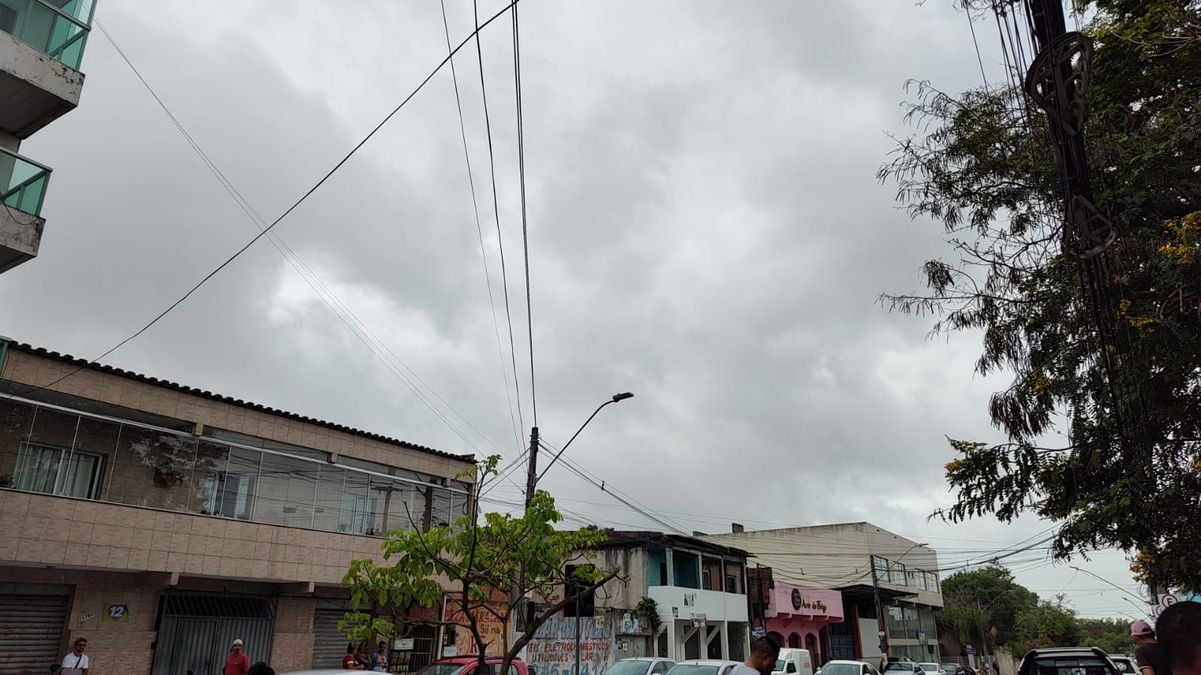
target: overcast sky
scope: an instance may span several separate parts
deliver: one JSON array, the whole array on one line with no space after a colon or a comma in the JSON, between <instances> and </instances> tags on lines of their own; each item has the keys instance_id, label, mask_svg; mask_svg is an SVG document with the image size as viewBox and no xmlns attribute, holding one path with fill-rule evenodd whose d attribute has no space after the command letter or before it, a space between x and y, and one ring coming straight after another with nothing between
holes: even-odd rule
<instances>
[{"instance_id":1,"label":"overcast sky","mask_svg":"<svg viewBox=\"0 0 1201 675\"><path fill-rule=\"evenodd\" d=\"M865 520L933 545L948 566L1036 536L1051 525L1030 518L1008 526L986 519L954 527L926 519L950 501L941 468L952 457L944 436L994 440L986 400L1005 381L973 375L979 335L927 340L929 320L890 315L874 303L880 292L918 289L922 261L945 252L936 223L909 221L873 174L892 146L887 133L909 134L901 119L904 80L922 77L951 92L978 85L981 77L966 18L950 0L885 0L757 3L526 0L519 5L538 423L545 438L560 445L608 395L629 390L637 397L606 409L568 451L570 461L687 530L725 531L733 520L754 528ZM523 420L517 418L478 69L474 48L455 58L494 304L491 310L450 72L445 68L324 186L274 230L387 348L375 356L268 240L261 241L156 327L106 360L113 365L452 451L518 457L532 421L517 169L511 27L506 17L481 34ZM408 94L447 53L441 13L436 1L222 3L221 11L178 0L103 0L96 16L247 200L269 221L277 217ZM21 152L55 168L43 215L48 221L39 258L0 276L0 334L92 359L141 326L258 231L202 164L100 32L93 31L83 67L87 77L80 107L24 143ZM1047 598L1062 590L1084 615L1138 615L1129 598L1089 575L1022 555L1018 579ZM657 526L557 464L542 483L574 517L625 528ZM1079 565L1136 593L1121 553L1103 552ZM470 3L448 0L450 31L456 45L472 30ZM995 36L978 25L986 70L1000 78ZM519 499L520 472L488 495L503 502ZM479 11L489 17L502 6L490 0Z\"/></svg>"}]
</instances>

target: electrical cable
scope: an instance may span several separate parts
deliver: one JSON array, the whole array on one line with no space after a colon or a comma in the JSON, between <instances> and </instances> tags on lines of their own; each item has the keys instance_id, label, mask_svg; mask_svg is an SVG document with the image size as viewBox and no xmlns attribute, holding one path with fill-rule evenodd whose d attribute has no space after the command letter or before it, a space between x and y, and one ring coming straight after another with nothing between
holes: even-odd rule
<instances>
[{"instance_id":1,"label":"electrical cable","mask_svg":"<svg viewBox=\"0 0 1201 675\"><path fill-rule=\"evenodd\" d=\"M514 386L517 393L517 410L521 429L525 428L521 404L519 379L515 357L515 342L512 324L510 300L507 279L507 267L504 253L503 238L499 217L499 207L494 150L482 55L482 48L478 28L474 33L480 77L481 92L487 138L492 193L493 209L496 228L499 254L501 265L503 296L509 336L511 362L514 378ZM479 21L478 12L478 0L473 0L473 15L477 26Z\"/></svg>"},{"instance_id":2,"label":"electrical cable","mask_svg":"<svg viewBox=\"0 0 1201 675\"><path fill-rule=\"evenodd\" d=\"M306 282L323 302L355 335L382 364L445 424L478 454L480 449L427 398L417 385L395 367L397 363L427 389L446 407L492 447L498 446L426 382L353 312L350 308L290 246L278 232L269 232L268 239L274 247ZM96 25L110 44L164 113L189 146L239 208L262 233L268 228L266 221L200 145L153 87L103 24L97 20ZM396 363L392 365L379 350L387 352Z\"/></svg>"},{"instance_id":3,"label":"electrical cable","mask_svg":"<svg viewBox=\"0 0 1201 675\"><path fill-rule=\"evenodd\" d=\"M467 44L474 36L477 40L480 31L515 6L521 0L513 0L483 24L478 24L473 33L466 38L445 58L390 112L365 136L312 186L296 200L276 219L203 277L185 293L156 315L153 319L94 359L91 363L97 363L144 333L193 295L199 289L265 236L321 187L422 90L427 83L449 62L450 58ZM51 387L81 370L82 366L64 375L44 388Z\"/></svg>"},{"instance_id":4,"label":"electrical cable","mask_svg":"<svg viewBox=\"0 0 1201 675\"><path fill-rule=\"evenodd\" d=\"M457 73L452 53L450 66L468 179L475 222L480 248L490 309L501 368L502 379L515 439L515 447L522 448L521 435L515 413L512 399L510 395L506 369L503 357L503 346L501 340L485 244L483 235L477 195L465 127L465 122ZM445 0L440 0L444 31L448 52L452 50Z\"/></svg>"},{"instance_id":5,"label":"electrical cable","mask_svg":"<svg viewBox=\"0 0 1201 675\"><path fill-rule=\"evenodd\" d=\"M525 281L527 308L527 326L529 342L531 405L533 425L538 426L535 376L534 345L532 326L531 280L529 258L526 176L524 157L524 130L522 96L519 21L517 8L515 5L511 14L513 38L515 95L516 103L517 139L520 192L520 197L525 274Z\"/></svg>"}]
</instances>

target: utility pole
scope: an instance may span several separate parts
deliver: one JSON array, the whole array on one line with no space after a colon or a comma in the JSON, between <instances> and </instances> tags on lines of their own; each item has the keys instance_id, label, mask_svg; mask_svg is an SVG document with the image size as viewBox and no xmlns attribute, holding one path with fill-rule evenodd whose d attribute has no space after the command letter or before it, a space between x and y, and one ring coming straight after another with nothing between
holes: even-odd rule
<instances>
[{"instance_id":1,"label":"utility pole","mask_svg":"<svg viewBox=\"0 0 1201 675\"><path fill-rule=\"evenodd\" d=\"M888 656L888 646L885 619L881 602L879 590L879 581L877 573L876 556L870 555L869 560L871 565L873 594L878 623L878 630L879 648L882 654L882 662L886 663Z\"/></svg>"},{"instance_id":2,"label":"utility pole","mask_svg":"<svg viewBox=\"0 0 1201 675\"><path fill-rule=\"evenodd\" d=\"M537 426L533 426L531 430L526 488L525 495L525 508L528 509L530 505L536 489L537 477L537 456L539 445L539 430Z\"/></svg>"}]
</instances>

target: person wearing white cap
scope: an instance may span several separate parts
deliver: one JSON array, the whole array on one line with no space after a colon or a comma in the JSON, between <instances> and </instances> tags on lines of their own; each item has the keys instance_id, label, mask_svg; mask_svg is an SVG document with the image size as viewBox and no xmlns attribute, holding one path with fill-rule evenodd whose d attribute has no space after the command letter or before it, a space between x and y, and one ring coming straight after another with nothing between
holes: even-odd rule
<instances>
[{"instance_id":1,"label":"person wearing white cap","mask_svg":"<svg viewBox=\"0 0 1201 675\"><path fill-rule=\"evenodd\" d=\"M247 675L251 666L249 658L243 651L244 644L242 639L235 639L232 644L230 649L230 653L223 671L223 675Z\"/></svg>"},{"instance_id":2,"label":"person wearing white cap","mask_svg":"<svg viewBox=\"0 0 1201 675\"><path fill-rule=\"evenodd\" d=\"M1135 651L1135 659L1139 668L1140 675L1171 675L1171 670L1168 666L1164 653L1156 639L1155 632L1149 623L1143 620L1138 620L1130 624L1132 636L1138 644Z\"/></svg>"}]
</instances>

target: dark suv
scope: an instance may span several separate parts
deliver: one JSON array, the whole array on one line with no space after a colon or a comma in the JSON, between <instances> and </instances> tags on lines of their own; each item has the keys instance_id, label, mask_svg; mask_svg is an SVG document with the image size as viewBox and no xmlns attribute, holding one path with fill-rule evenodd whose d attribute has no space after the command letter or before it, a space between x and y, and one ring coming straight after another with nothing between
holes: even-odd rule
<instances>
[{"instance_id":1,"label":"dark suv","mask_svg":"<svg viewBox=\"0 0 1201 675\"><path fill-rule=\"evenodd\" d=\"M1033 650L1024 655L1017 675L1123 675L1110 659L1107 653L1097 648L1051 648Z\"/></svg>"}]
</instances>

